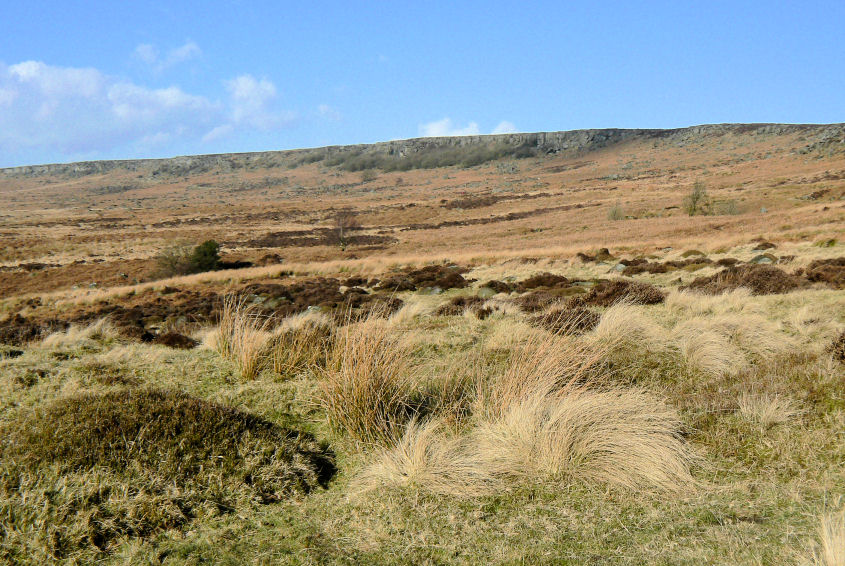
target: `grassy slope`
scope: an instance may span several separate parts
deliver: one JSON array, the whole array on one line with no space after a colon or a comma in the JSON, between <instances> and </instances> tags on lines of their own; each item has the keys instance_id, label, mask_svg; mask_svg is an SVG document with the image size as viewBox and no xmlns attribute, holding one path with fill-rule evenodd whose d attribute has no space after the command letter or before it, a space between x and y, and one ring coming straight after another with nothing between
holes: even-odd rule
<instances>
[{"instance_id":1,"label":"grassy slope","mask_svg":"<svg viewBox=\"0 0 845 566\"><path fill-rule=\"evenodd\" d=\"M682 497L628 492L579 483L524 486L502 494L468 499L434 496L413 488L384 489L364 495L350 495L350 484L366 461L345 437L330 431L314 401L315 377L307 373L285 382L266 372L254 381L242 382L231 364L209 350L176 351L157 346L123 345L109 340L30 348L21 358L0 362L0 389L4 403L0 419L10 419L18 410L75 392L108 390L100 376L111 374L136 377L143 385L177 389L252 412L282 425L305 429L330 442L338 454L339 473L328 489L282 503L253 506L191 523L186 529L165 532L148 541L128 540L103 559L108 563L168 564L315 563L456 563L779 564L793 561L793 553L806 554L804 547L814 537L819 515L843 504L837 498L845 492L845 373L820 350L845 319L840 292L819 290L780 296L746 298L740 312L757 314L772 327L766 338L778 344L777 353L758 361L747 347L742 356L752 362L746 370L710 373L684 367L643 348L620 359L630 366L621 374L663 396L680 409L694 447L703 457L704 465L694 470L703 487ZM471 317L414 319L406 328L418 364L439 369L463 360L483 335L494 341L516 329L517 313L478 321ZM788 397L799 414L766 428L738 409L738 399L747 392ZM717 314L695 315L695 307L636 307L669 332L678 321L713 319ZM86 562L96 555L84 552L78 557ZM434 304L443 297L419 297Z\"/></svg>"}]
</instances>

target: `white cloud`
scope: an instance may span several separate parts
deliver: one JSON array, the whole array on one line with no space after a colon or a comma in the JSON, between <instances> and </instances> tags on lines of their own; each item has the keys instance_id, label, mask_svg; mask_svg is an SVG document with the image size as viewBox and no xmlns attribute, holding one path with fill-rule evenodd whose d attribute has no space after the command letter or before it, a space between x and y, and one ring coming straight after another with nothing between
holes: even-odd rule
<instances>
[{"instance_id":1,"label":"white cloud","mask_svg":"<svg viewBox=\"0 0 845 566\"><path fill-rule=\"evenodd\" d=\"M278 95L276 85L266 78L257 79L249 74L244 74L223 83L229 95L229 116L226 124L218 125L203 137L203 141L211 141L225 137L241 130L251 130L270 131L279 129L287 126L296 119L296 114L289 111L281 110L278 106Z\"/></svg>"},{"instance_id":2,"label":"white cloud","mask_svg":"<svg viewBox=\"0 0 845 566\"><path fill-rule=\"evenodd\" d=\"M134 51L133 54L139 60L150 65L156 64L158 60L158 50L152 44L139 44Z\"/></svg>"},{"instance_id":3,"label":"white cloud","mask_svg":"<svg viewBox=\"0 0 845 566\"><path fill-rule=\"evenodd\" d=\"M446 117L441 120L420 125L419 129L421 136L426 137L460 136L477 135L481 134L477 122L470 122L466 127L460 128L455 126L450 118Z\"/></svg>"},{"instance_id":4,"label":"white cloud","mask_svg":"<svg viewBox=\"0 0 845 566\"><path fill-rule=\"evenodd\" d=\"M149 66L154 72L158 73L182 63L201 56L202 52L199 46L194 41L188 41L181 46L171 49L162 57L157 47L151 44L139 44L133 52L133 56L138 60Z\"/></svg>"},{"instance_id":5,"label":"white cloud","mask_svg":"<svg viewBox=\"0 0 845 566\"><path fill-rule=\"evenodd\" d=\"M319 116L325 119L333 121L339 121L342 119L342 115L338 110L331 106L326 104L320 104L318 107L318 112Z\"/></svg>"},{"instance_id":6,"label":"white cloud","mask_svg":"<svg viewBox=\"0 0 845 566\"><path fill-rule=\"evenodd\" d=\"M506 121L502 121L493 129L492 134L499 134L514 133L518 131L516 127L512 122Z\"/></svg>"},{"instance_id":7,"label":"white cloud","mask_svg":"<svg viewBox=\"0 0 845 566\"><path fill-rule=\"evenodd\" d=\"M243 75L225 83L229 97L222 102L186 92L177 86L153 88L107 75L94 68L58 67L35 61L28 61L9 66L0 63L0 153L8 158L15 155L44 154L64 158L83 155L92 157L119 149L136 152L185 142L212 141L240 132L253 130L274 131L289 125L296 115L277 108L278 91L271 81Z\"/></svg>"},{"instance_id":8,"label":"white cloud","mask_svg":"<svg viewBox=\"0 0 845 566\"><path fill-rule=\"evenodd\" d=\"M468 136L473 135L481 135L481 130L476 122L471 122L464 127L458 127L447 117L440 120L427 123L419 126L420 135L424 137ZM515 125L508 121L502 121L493 129L492 134L512 133L517 131Z\"/></svg>"}]
</instances>

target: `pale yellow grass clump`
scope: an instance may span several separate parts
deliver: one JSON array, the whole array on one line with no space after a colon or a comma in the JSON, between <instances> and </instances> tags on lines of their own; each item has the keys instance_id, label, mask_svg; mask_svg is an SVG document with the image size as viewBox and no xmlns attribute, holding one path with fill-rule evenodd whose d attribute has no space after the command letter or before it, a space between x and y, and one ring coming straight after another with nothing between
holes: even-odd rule
<instances>
[{"instance_id":1,"label":"pale yellow grass clump","mask_svg":"<svg viewBox=\"0 0 845 566\"><path fill-rule=\"evenodd\" d=\"M441 416L424 424L413 422L377 455L358 480L364 490L385 486L411 486L437 493L468 496L501 491L519 485L548 483L568 485L579 481L623 488L678 491L695 484L689 470L696 457L680 436L681 422L676 412L643 390L608 387L603 365L607 349L547 334L544 340L523 344L514 350L503 369L492 376L478 372L472 415L466 422L450 430Z\"/></svg>"},{"instance_id":2,"label":"pale yellow grass clump","mask_svg":"<svg viewBox=\"0 0 845 566\"><path fill-rule=\"evenodd\" d=\"M414 391L408 352L401 346L401 333L387 321L372 314L364 321L345 326L337 332L327 358L326 367L321 370L318 400L326 412L330 423L335 429L344 431L355 441L363 446L389 444L401 435L403 427L414 414L412 399Z\"/></svg>"},{"instance_id":3,"label":"pale yellow grass clump","mask_svg":"<svg viewBox=\"0 0 845 566\"><path fill-rule=\"evenodd\" d=\"M740 397L738 401L738 408L741 415L748 420L766 429L776 425L785 423L801 414L801 410L796 406L795 401L788 397L781 395L773 395L764 393L756 394L745 392Z\"/></svg>"},{"instance_id":4,"label":"pale yellow grass clump","mask_svg":"<svg viewBox=\"0 0 845 566\"><path fill-rule=\"evenodd\" d=\"M224 357L234 362L237 367L242 379L249 380L256 378L266 363L268 356L268 345L272 336L269 330L270 323L269 319L260 317L253 305L248 305L243 297L229 295L224 298L218 327L209 338L208 342Z\"/></svg>"},{"instance_id":5,"label":"pale yellow grass clump","mask_svg":"<svg viewBox=\"0 0 845 566\"><path fill-rule=\"evenodd\" d=\"M415 488L438 494L462 497L482 495L504 489L501 480L490 473L468 448L459 436L446 434L442 423L436 419L422 424L413 419L406 427L403 435L392 446L380 450L369 465L354 479L353 491L359 493L372 491L384 487Z\"/></svg>"},{"instance_id":6,"label":"pale yellow grass clump","mask_svg":"<svg viewBox=\"0 0 845 566\"><path fill-rule=\"evenodd\" d=\"M601 381L605 376L602 368L610 348L607 344L585 344L569 338L543 333L535 340L517 345L511 350L505 369L496 377L478 380L475 413L495 418L504 415L513 404L517 404L530 397L543 396L567 388Z\"/></svg>"},{"instance_id":7,"label":"pale yellow grass clump","mask_svg":"<svg viewBox=\"0 0 845 566\"><path fill-rule=\"evenodd\" d=\"M582 482L603 484L632 489L677 490L694 483L689 470L692 454L680 436L681 423L677 413L653 397L640 391L617 389L594 391L584 388L572 388L556 394L529 396L514 404L500 417L480 424L472 435L474 447L483 466L494 476L522 482L559 481L565 483Z\"/></svg>"},{"instance_id":8,"label":"pale yellow grass clump","mask_svg":"<svg viewBox=\"0 0 845 566\"><path fill-rule=\"evenodd\" d=\"M429 315L433 310L433 306L418 299L416 300L409 300L405 302L401 308L389 316L388 320L390 324L400 326L407 326L412 324L422 318Z\"/></svg>"},{"instance_id":9,"label":"pale yellow grass clump","mask_svg":"<svg viewBox=\"0 0 845 566\"><path fill-rule=\"evenodd\" d=\"M745 288L738 288L716 296L702 294L692 291L685 291L671 290L666 296L665 305L668 309L683 317L710 315L719 315L729 313L740 313L759 312L759 305L755 304L750 291Z\"/></svg>"},{"instance_id":10,"label":"pale yellow grass clump","mask_svg":"<svg viewBox=\"0 0 845 566\"><path fill-rule=\"evenodd\" d=\"M510 320L505 324L499 324L494 327L486 338L485 345L487 348L495 350L509 350L520 347L533 341L543 341L548 335L548 333L521 320Z\"/></svg>"},{"instance_id":11,"label":"pale yellow grass clump","mask_svg":"<svg viewBox=\"0 0 845 566\"><path fill-rule=\"evenodd\" d=\"M72 325L65 331L52 333L43 340L42 345L48 348L73 347L79 347L99 341L118 338L117 331L108 319L100 319L86 326Z\"/></svg>"},{"instance_id":12,"label":"pale yellow grass clump","mask_svg":"<svg viewBox=\"0 0 845 566\"><path fill-rule=\"evenodd\" d=\"M620 302L608 308L602 315L599 323L593 331L586 335L586 339L598 348L612 353L637 355L646 352L663 350L666 338L664 329L651 318L646 316L637 306L624 302Z\"/></svg>"},{"instance_id":13,"label":"pale yellow grass clump","mask_svg":"<svg viewBox=\"0 0 845 566\"><path fill-rule=\"evenodd\" d=\"M818 540L813 546L808 564L812 566L845 566L845 510L838 512L827 514L821 518L818 531Z\"/></svg>"},{"instance_id":14,"label":"pale yellow grass clump","mask_svg":"<svg viewBox=\"0 0 845 566\"><path fill-rule=\"evenodd\" d=\"M785 333L781 332L779 326L764 317L754 314L747 314L734 313L714 317L706 322L708 326L729 339L731 343L761 360L767 360L771 358L794 348L795 344Z\"/></svg>"},{"instance_id":15,"label":"pale yellow grass clump","mask_svg":"<svg viewBox=\"0 0 845 566\"><path fill-rule=\"evenodd\" d=\"M696 320L676 326L672 332L675 344L681 357L681 363L688 371L697 372L716 378L738 373L745 365L745 359L741 351L731 344L726 336L701 324Z\"/></svg>"},{"instance_id":16,"label":"pale yellow grass clump","mask_svg":"<svg viewBox=\"0 0 845 566\"><path fill-rule=\"evenodd\" d=\"M316 368L324 364L334 328L334 323L330 317L322 313L305 311L305 312L285 318L274 331L268 346L268 354L274 372L282 376L292 376L301 371Z\"/></svg>"}]
</instances>

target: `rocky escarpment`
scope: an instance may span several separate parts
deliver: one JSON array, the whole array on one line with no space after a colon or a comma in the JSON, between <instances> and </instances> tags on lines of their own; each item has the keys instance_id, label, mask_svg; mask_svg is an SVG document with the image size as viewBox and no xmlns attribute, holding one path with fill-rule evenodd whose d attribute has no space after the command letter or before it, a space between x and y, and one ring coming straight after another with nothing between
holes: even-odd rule
<instances>
[{"instance_id":1,"label":"rocky escarpment","mask_svg":"<svg viewBox=\"0 0 845 566\"><path fill-rule=\"evenodd\" d=\"M68 177L78 177L122 170L152 177L163 176L181 176L212 171L256 170L277 167L295 167L303 164L324 161L330 165L342 164L351 157L377 168L387 163L401 165L402 160L419 159L427 154L488 149L487 157L508 156L508 148L512 148L515 156L568 153L577 155L628 141L653 139L682 144L727 135L758 136L800 134L802 146L796 149L800 152L845 152L845 124L811 125L789 124L715 124L676 129L602 129L448 137L431 137L366 144L264 152L187 156L162 159L95 161L62 164L31 165L0 169L0 176L10 178L54 175Z\"/></svg>"}]
</instances>

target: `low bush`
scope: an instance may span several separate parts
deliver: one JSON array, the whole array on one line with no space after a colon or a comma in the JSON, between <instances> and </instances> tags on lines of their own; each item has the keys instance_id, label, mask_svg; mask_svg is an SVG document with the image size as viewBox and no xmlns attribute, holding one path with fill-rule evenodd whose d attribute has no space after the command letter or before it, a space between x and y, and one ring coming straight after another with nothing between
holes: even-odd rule
<instances>
[{"instance_id":1,"label":"low bush","mask_svg":"<svg viewBox=\"0 0 845 566\"><path fill-rule=\"evenodd\" d=\"M178 243L170 246L161 251L156 257L157 273L158 277L170 277L216 270L220 267L219 244L213 240L208 240L194 247L184 243Z\"/></svg>"}]
</instances>

